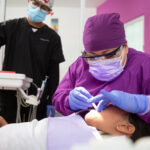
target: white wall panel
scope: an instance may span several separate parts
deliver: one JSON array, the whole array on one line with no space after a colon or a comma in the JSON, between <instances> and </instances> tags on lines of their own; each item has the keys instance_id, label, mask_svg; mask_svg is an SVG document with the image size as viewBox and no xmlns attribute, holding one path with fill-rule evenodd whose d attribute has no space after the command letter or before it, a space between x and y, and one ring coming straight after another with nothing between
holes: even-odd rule
<instances>
[{"instance_id":1,"label":"white wall panel","mask_svg":"<svg viewBox=\"0 0 150 150\"><path fill-rule=\"evenodd\" d=\"M6 0L0 0L0 22L4 21L5 19L6 12L5 9L6 4ZM4 47L1 47L0 50L0 69L1 71L2 65L4 54Z\"/></svg>"},{"instance_id":2,"label":"white wall panel","mask_svg":"<svg viewBox=\"0 0 150 150\"><path fill-rule=\"evenodd\" d=\"M135 19L125 24L126 38L127 38L128 46L136 49L140 51L144 52L144 16L142 16L140 17Z\"/></svg>"}]
</instances>

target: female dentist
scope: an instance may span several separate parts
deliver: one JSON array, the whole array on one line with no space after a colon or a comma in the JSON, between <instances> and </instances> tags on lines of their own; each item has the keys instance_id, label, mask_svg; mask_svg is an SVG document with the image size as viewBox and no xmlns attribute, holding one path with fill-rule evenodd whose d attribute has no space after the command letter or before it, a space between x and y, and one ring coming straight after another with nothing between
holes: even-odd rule
<instances>
[{"instance_id":1,"label":"female dentist","mask_svg":"<svg viewBox=\"0 0 150 150\"><path fill-rule=\"evenodd\" d=\"M139 52L132 48L128 48L127 42L125 37L124 24L120 20L120 15L117 13L110 13L106 14L101 14L90 17L86 22L83 35L84 51L80 57L70 66L68 71L63 79L59 85L53 97L52 101L55 106L56 110L60 112L65 115L68 115L76 111L87 109L92 106L92 103L101 101L98 107L99 111L107 106L107 104L111 103L127 111L134 113L138 113L146 122L150 122L150 112L148 115L149 107L149 102L148 95L150 95L150 55L145 53ZM109 92L101 91L102 89ZM117 92L112 91L117 89ZM100 96L98 95L103 94Z\"/></svg>"}]
</instances>

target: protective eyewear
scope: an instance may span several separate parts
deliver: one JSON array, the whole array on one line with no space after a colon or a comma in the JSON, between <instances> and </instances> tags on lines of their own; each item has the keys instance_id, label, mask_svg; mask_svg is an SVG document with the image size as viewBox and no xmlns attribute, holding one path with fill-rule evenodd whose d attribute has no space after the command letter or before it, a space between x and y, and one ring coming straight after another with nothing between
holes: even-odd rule
<instances>
[{"instance_id":1,"label":"protective eyewear","mask_svg":"<svg viewBox=\"0 0 150 150\"><path fill-rule=\"evenodd\" d=\"M31 0L33 6L34 4L35 7L39 7L39 8L47 13L51 12L53 10L51 8L45 5L40 3L40 1L36 0Z\"/></svg>"},{"instance_id":2,"label":"protective eyewear","mask_svg":"<svg viewBox=\"0 0 150 150\"><path fill-rule=\"evenodd\" d=\"M87 56L86 52L82 52L82 56L83 58L92 59L96 59L102 57L106 57L104 58L108 59L116 55L120 50L122 46L119 47L112 52L105 54L98 55L92 56Z\"/></svg>"}]
</instances>

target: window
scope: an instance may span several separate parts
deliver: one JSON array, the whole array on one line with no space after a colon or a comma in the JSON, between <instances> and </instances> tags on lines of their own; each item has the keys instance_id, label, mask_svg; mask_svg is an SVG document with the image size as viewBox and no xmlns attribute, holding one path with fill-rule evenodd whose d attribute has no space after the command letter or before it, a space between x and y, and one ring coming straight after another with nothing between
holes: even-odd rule
<instances>
[{"instance_id":1,"label":"window","mask_svg":"<svg viewBox=\"0 0 150 150\"><path fill-rule=\"evenodd\" d=\"M139 17L125 24L126 40L127 38L128 45L129 47L134 48L139 51L145 52L144 51L144 16L140 16L142 17Z\"/></svg>"}]
</instances>

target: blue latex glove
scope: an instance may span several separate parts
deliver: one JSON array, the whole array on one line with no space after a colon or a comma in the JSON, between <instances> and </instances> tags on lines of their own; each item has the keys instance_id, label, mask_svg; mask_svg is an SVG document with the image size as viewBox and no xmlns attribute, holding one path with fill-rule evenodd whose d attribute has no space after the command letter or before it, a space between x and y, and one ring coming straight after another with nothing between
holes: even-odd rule
<instances>
[{"instance_id":1,"label":"blue latex glove","mask_svg":"<svg viewBox=\"0 0 150 150\"><path fill-rule=\"evenodd\" d=\"M51 105L47 105L47 117L50 117L48 116L53 117L55 116L55 107Z\"/></svg>"},{"instance_id":2,"label":"blue latex glove","mask_svg":"<svg viewBox=\"0 0 150 150\"><path fill-rule=\"evenodd\" d=\"M104 91L106 90L101 90L101 95L96 96L91 99L91 102L99 102L97 108L98 111L101 111L107 107L107 105L111 103L113 105L119 107L119 108L124 110L128 112L134 113L138 113L138 114L146 112L146 111L148 107L148 97L145 95L131 94L124 92L116 90L114 90L110 92Z\"/></svg>"},{"instance_id":3,"label":"blue latex glove","mask_svg":"<svg viewBox=\"0 0 150 150\"><path fill-rule=\"evenodd\" d=\"M92 104L87 101L92 97L90 94L85 88L81 87L77 87L75 88L70 92L69 97L69 104L71 109L75 111L78 110L84 110L89 108L87 107L92 107Z\"/></svg>"}]
</instances>

